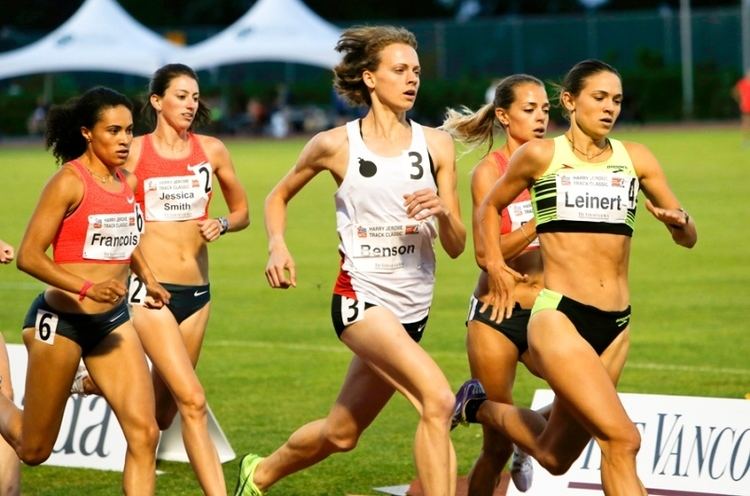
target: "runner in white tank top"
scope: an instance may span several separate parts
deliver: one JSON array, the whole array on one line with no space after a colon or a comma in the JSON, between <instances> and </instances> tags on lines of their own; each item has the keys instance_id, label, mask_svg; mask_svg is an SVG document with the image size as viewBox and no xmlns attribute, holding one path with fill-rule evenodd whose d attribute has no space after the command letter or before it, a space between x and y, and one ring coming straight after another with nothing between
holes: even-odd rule
<instances>
[{"instance_id":1,"label":"runner in white tank top","mask_svg":"<svg viewBox=\"0 0 750 496\"><path fill-rule=\"evenodd\" d=\"M435 260L432 244L436 236L449 256L456 258L464 249L466 233L459 212L453 142L449 134L408 121L405 114L413 107L419 86L419 63L414 35L401 27L378 26L352 28L343 32L337 46L344 59L334 70L336 90L353 103L370 107L361 121L320 133L307 143L294 167L267 196L265 214L270 252L265 274L272 288L296 287L296 268L284 238L288 202L321 171L329 171L338 185L336 207L342 266L332 300L333 324L342 342L355 353L339 394L327 417L304 425L266 459L249 453L242 459L236 494L257 496L282 478L312 465L334 453L350 450L397 390L405 396L420 414L413 445L416 466L425 496L447 496L455 493L456 475L455 455L448 435L454 395L444 374L419 344L432 297ZM341 493L344 488L327 488L326 493Z\"/></svg>"},{"instance_id":2,"label":"runner in white tank top","mask_svg":"<svg viewBox=\"0 0 750 496\"><path fill-rule=\"evenodd\" d=\"M359 121L352 121L346 125L349 148L349 157L345 178L335 195L337 227L340 241L339 250L342 256L342 267L334 292L339 295L380 305L391 310L402 323L416 322L426 317L431 303L434 283L435 259L433 241L437 234L434 218L417 221L408 217L403 204L403 195L419 189L437 189L422 127L411 120L412 139L409 147L397 156L385 157L370 151L362 140Z\"/></svg>"}]
</instances>

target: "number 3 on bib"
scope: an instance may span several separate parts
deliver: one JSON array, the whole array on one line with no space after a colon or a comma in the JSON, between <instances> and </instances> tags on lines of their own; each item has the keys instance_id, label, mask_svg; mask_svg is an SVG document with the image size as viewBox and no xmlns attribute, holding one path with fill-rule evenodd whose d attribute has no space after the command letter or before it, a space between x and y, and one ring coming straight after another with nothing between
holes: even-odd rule
<instances>
[{"instance_id":1,"label":"number 3 on bib","mask_svg":"<svg viewBox=\"0 0 750 496\"><path fill-rule=\"evenodd\" d=\"M365 306L364 301L361 301L341 296L341 318L345 327L363 319L364 317Z\"/></svg>"}]
</instances>

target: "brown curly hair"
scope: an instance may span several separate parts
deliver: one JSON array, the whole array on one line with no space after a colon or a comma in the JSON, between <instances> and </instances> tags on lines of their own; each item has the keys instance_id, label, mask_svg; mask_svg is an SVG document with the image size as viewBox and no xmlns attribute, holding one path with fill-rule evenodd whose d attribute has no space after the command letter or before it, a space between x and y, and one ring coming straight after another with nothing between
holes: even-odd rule
<instances>
[{"instance_id":1,"label":"brown curly hair","mask_svg":"<svg viewBox=\"0 0 750 496\"><path fill-rule=\"evenodd\" d=\"M334 87L337 93L353 105L370 105L371 101L368 89L363 80L362 75L364 71L375 71L380 63L380 53L386 46L398 43L408 45L417 50L417 43L415 35L404 27L388 26L355 26L343 31L335 48L338 52L343 53L343 59L334 69Z\"/></svg>"}]
</instances>

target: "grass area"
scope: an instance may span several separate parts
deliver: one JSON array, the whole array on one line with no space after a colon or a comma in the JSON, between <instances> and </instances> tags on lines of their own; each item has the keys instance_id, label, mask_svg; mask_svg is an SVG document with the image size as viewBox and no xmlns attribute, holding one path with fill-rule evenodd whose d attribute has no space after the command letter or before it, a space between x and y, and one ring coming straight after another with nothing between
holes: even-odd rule
<instances>
[{"instance_id":1,"label":"grass area","mask_svg":"<svg viewBox=\"0 0 750 496\"><path fill-rule=\"evenodd\" d=\"M330 176L316 178L291 204L287 239L298 267L298 288L287 291L270 291L263 275L267 255L261 208L266 194L291 165L305 141L293 139L286 141L227 141L250 200L252 224L248 230L230 235L211 246L212 315L199 369L211 407L236 452L268 453L284 441L296 427L326 413L336 395L351 354L335 337L329 318L330 291L338 268L333 197L335 185ZM631 266L633 325L631 354L621 382L621 391L738 398L750 391L747 287L750 282L750 266L747 262L747 196L741 185L750 165L750 150L741 148L739 134L732 129L694 129L676 130L626 130L615 137L646 143L660 160L674 190L699 227L699 244L691 251L673 245L665 229L641 207L635 233ZM372 487L407 482L414 477L411 446L417 415L405 400L396 396L364 436L356 451L335 457L275 485L272 495L317 495L374 494ZM461 258L452 261L440 251L434 306L423 345L434 356L455 388L468 377L464 347L466 304L477 274L469 244ZM3 193L0 237L17 245L45 180L54 172L53 159L38 146L0 147L0 167L7 182ZM24 495L112 494L119 489L120 473L43 467L23 469ZM20 342L19 325L31 301L43 286L11 267L0 268L0 328L9 342ZM188 495L200 493L189 465L164 462L159 464L157 495ZM460 473L467 473L480 445L480 429L458 429L453 435ZM458 161L463 220L470 226L469 173L478 156L471 153ZM545 384L526 373L519 373L515 394L517 402L528 405L535 389ZM237 460L225 464L227 484L234 487ZM215 198L212 215L226 211L221 198Z\"/></svg>"}]
</instances>

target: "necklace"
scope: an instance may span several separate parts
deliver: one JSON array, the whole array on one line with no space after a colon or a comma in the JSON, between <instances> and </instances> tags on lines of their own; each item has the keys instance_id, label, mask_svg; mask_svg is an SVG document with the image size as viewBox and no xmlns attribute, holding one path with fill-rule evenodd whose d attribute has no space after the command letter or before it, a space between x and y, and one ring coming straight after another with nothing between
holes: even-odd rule
<instances>
[{"instance_id":1,"label":"necklace","mask_svg":"<svg viewBox=\"0 0 750 496\"><path fill-rule=\"evenodd\" d=\"M94 172L87 166L86 168L91 175L95 178L99 180L102 184L105 184L109 182L114 178L111 174L104 175L100 175Z\"/></svg>"},{"instance_id":2,"label":"necklace","mask_svg":"<svg viewBox=\"0 0 750 496\"><path fill-rule=\"evenodd\" d=\"M570 138L566 132L565 136L568 141L573 149L574 150L585 156L587 161L591 161L601 155L610 148L611 144L608 138L605 138L605 146L597 153L591 156L588 155L588 153L576 147L571 137Z\"/></svg>"}]
</instances>

